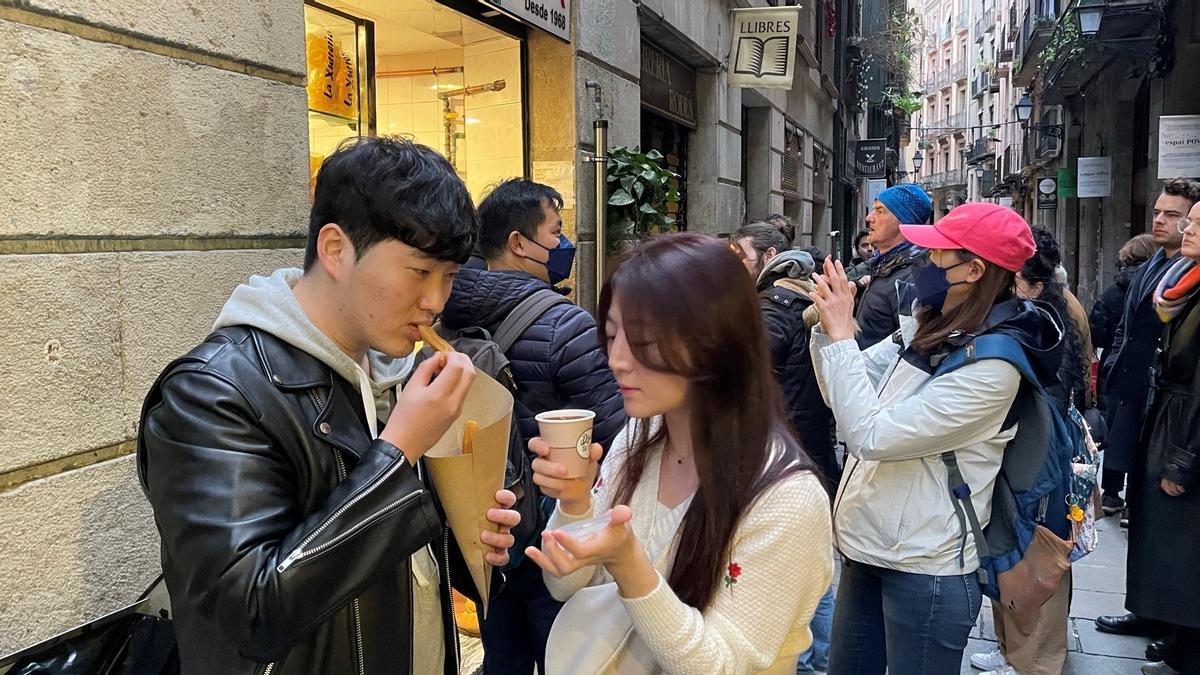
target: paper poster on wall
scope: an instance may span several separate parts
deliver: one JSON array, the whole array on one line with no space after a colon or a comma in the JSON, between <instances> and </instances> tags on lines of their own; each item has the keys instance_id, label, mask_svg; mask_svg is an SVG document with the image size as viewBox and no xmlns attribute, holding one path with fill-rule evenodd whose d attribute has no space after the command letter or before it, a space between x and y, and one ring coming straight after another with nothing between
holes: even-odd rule
<instances>
[{"instance_id":1,"label":"paper poster on wall","mask_svg":"<svg viewBox=\"0 0 1200 675\"><path fill-rule=\"evenodd\" d=\"M733 26L731 50L732 64L728 80L729 87L773 88L791 89L798 51L796 42L800 8L769 8L743 8L733 9Z\"/></svg>"},{"instance_id":2,"label":"paper poster on wall","mask_svg":"<svg viewBox=\"0 0 1200 675\"><path fill-rule=\"evenodd\" d=\"M531 180L537 183L548 185L558 191L563 199L563 209L574 209L574 164L569 161L533 161L532 166L532 173Z\"/></svg>"},{"instance_id":3,"label":"paper poster on wall","mask_svg":"<svg viewBox=\"0 0 1200 675\"><path fill-rule=\"evenodd\" d=\"M1111 157L1079 157L1078 162L1076 191L1079 198L1086 198L1107 197L1111 196L1112 170L1112 164Z\"/></svg>"},{"instance_id":4,"label":"paper poster on wall","mask_svg":"<svg viewBox=\"0 0 1200 675\"><path fill-rule=\"evenodd\" d=\"M1200 178L1200 115L1183 115L1181 116L1160 116L1159 121L1159 140L1158 179L1168 179L1177 177Z\"/></svg>"},{"instance_id":5,"label":"paper poster on wall","mask_svg":"<svg viewBox=\"0 0 1200 675\"><path fill-rule=\"evenodd\" d=\"M873 179L867 181L868 187L865 207L867 214L872 209L875 201L880 193L886 189L887 185L886 179Z\"/></svg>"}]
</instances>

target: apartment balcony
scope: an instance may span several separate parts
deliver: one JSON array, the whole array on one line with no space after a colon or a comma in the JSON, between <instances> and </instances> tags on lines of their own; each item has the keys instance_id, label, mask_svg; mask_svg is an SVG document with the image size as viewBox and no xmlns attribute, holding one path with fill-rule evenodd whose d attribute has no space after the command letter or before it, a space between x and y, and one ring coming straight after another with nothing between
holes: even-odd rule
<instances>
[{"instance_id":1,"label":"apartment balcony","mask_svg":"<svg viewBox=\"0 0 1200 675\"><path fill-rule=\"evenodd\" d=\"M986 160L995 158L995 148L997 143L997 139L988 137L978 138L970 147L966 157L967 165L976 165Z\"/></svg>"},{"instance_id":2,"label":"apartment balcony","mask_svg":"<svg viewBox=\"0 0 1200 675\"><path fill-rule=\"evenodd\" d=\"M938 88L938 82L937 73L935 72L925 76L921 84L923 93L927 95L931 95L935 94Z\"/></svg>"},{"instance_id":3,"label":"apartment balcony","mask_svg":"<svg viewBox=\"0 0 1200 675\"><path fill-rule=\"evenodd\" d=\"M955 135L962 135L969 122L968 111L962 111L947 117L943 126L947 127Z\"/></svg>"},{"instance_id":4,"label":"apartment balcony","mask_svg":"<svg viewBox=\"0 0 1200 675\"><path fill-rule=\"evenodd\" d=\"M944 89L950 87L954 81L951 69L943 69L938 72L937 81L937 89Z\"/></svg>"},{"instance_id":5,"label":"apartment balcony","mask_svg":"<svg viewBox=\"0 0 1200 675\"><path fill-rule=\"evenodd\" d=\"M919 178L918 182L925 190L930 191L939 189L959 187L965 187L965 172L961 169L955 169L953 170L934 173L924 177Z\"/></svg>"},{"instance_id":6,"label":"apartment balcony","mask_svg":"<svg viewBox=\"0 0 1200 675\"><path fill-rule=\"evenodd\" d=\"M967 31L972 27L966 12L964 11L955 16L953 24L956 31L961 32Z\"/></svg>"},{"instance_id":7,"label":"apartment balcony","mask_svg":"<svg viewBox=\"0 0 1200 675\"><path fill-rule=\"evenodd\" d=\"M972 81L971 88L971 94L972 98L981 98L991 93L991 77L989 71L983 71Z\"/></svg>"},{"instance_id":8,"label":"apartment balcony","mask_svg":"<svg viewBox=\"0 0 1200 675\"><path fill-rule=\"evenodd\" d=\"M960 168L944 172L943 177L942 188L966 188L966 174L965 170Z\"/></svg>"},{"instance_id":9,"label":"apartment balcony","mask_svg":"<svg viewBox=\"0 0 1200 675\"><path fill-rule=\"evenodd\" d=\"M1017 86L1028 87L1036 76L1043 52L1053 34L1057 19L1054 0L1035 0L1023 18L1014 51L1014 61L1012 79Z\"/></svg>"},{"instance_id":10,"label":"apartment balcony","mask_svg":"<svg viewBox=\"0 0 1200 675\"><path fill-rule=\"evenodd\" d=\"M979 17L975 23L975 42L982 42L987 34L995 31L997 20L997 16L994 9L988 9Z\"/></svg>"},{"instance_id":11,"label":"apartment balcony","mask_svg":"<svg viewBox=\"0 0 1200 675\"><path fill-rule=\"evenodd\" d=\"M966 81L968 75L966 62L962 61L958 61L953 63L950 70L953 81L957 83Z\"/></svg>"}]
</instances>

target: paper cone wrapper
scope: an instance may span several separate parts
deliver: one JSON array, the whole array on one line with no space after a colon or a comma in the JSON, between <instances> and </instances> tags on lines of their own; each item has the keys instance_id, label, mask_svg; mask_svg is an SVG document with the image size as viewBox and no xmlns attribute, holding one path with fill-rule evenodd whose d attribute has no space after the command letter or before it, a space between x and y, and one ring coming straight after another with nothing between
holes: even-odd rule
<instances>
[{"instance_id":1,"label":"paper cone wrapper","mask_svg":"<svg viewBox=\"0 0 1200 675\"><path fill-rule=\"evenodd\" d=\"M496 507L495 495L504 485L510 434L510 424L514 400L506 388L482 372L478 372L465 400L462 413L448 431L425 456L426 464L449 524L481 598L481 615L486 616L490 589L491 567L485 560L486 547L480 540L480 532L485 529L496 531L496 526L486 519L487 510ZM464 429L470 419L479 425L473 441L473 454L463 455L461 451Z\"/></svg>"}]
</instances>

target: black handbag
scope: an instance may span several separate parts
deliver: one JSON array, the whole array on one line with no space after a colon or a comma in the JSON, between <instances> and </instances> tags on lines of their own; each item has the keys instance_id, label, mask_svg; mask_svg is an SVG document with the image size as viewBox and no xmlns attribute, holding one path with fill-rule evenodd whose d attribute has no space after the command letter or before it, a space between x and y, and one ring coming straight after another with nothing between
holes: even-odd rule
<instances>
[{"instance_id":1,"label":"black handbag","mask_svg":"<svg viewBox=\"0 0 1200 675\"><path fill-rule=\"evenodd\" d=\"M177 645L165 584L160 575L136 602L16 653L0 658L0 671L8 675L52 674L59 675L179 675L180 669Z\"/></svg>"}]
</instances>

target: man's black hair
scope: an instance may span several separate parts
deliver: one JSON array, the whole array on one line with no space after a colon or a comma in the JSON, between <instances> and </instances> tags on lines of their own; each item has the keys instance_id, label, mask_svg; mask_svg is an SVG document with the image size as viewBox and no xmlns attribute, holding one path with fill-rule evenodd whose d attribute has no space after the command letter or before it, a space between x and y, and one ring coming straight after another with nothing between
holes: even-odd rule
<instances>
[{"instance_id":1,"label":"man's black hair","mask_svg":"<svg viewBox=\"0 0 1200 675\"><path fill-rule=\"evenodd\" d=\"M1163 181L1163 193L1172 196L1180 196L1186 198L1193 206L1200 201L1200 182L1188 178L1180 177L1175 178Z\"/></svg>"},{"instance_id":2,"label":"man's black hair","mask_svg":"<svg viewBox=\"0 0 1200 675\"><path fill-rule=\"evenodd\" d=\"M396 239L437 260L463 263L469 258L478 232L478 217L467 189L450 164L434 150L404 138L384 136L349 139L324 161L317 176L304 263L306 272L317 259L316 245L319 232L326 224L336 223L348 234L359 260L374 245L386 239Z\"/></svg>"},{"instance_id":3,"label":"man's black hair","mask_svg":"<svg viewBox=\"0 0 1200 675\"><path fill-rule=\"evenodd\" d=\"M538 226L544 218L544 206L549 205L556 211L560 211L564 203L562 196L552 187L522 178L511 178L496 185L479 205L480 229L479 252L486 259L492 260L504 252L510 232L515 231L532 240L536 238Z\"/></svg>"},{"instance_id":4,"label":"man's black hair","mask_svg":"<svg viewBox=\"0 0 1200 675\"><path fill-rule=\"evenodd\" d=\"M856 233L855 239L855 248L857 248L865 238L869 236L869 230L861 230Z\"/></svg>"}]
</instances>

